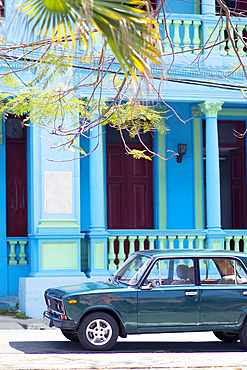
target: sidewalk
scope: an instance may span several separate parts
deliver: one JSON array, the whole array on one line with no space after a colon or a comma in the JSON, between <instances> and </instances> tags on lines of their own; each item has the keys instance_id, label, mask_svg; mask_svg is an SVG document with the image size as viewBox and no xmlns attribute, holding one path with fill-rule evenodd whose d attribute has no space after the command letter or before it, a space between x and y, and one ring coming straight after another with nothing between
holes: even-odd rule
<instances>
[{"instance_id":1,"label":"sidewalk","mask_svg":"<svg viewBox=\"0 0 247 370\"><path fill-rule=\"evenodd\" d=\"M232 343L222 343L211 332L150 334L136 335L130 335L126 338L120 338L111 350L106 352L90 352L84 349L80 343L71 342L64 337L59 329L50 329L43 324L41 319L18 319L8 316L0 316L0 353L0 370L90 370L207 370L247 370L247 354L240 342Z\"/></svg>"},{"instance_id":2,"label":"sidewalk","mask_svg":"<svg viewBox=\"0 0 247 370\"><path fill-rule=\"evenodd\" d=\"M0 370L97 370L205 370L247 370L247 354L240 342L234 343L221 343L211 332L199 333L178 333L131 335L126 338L119 338L112 350L105 352L90 352L86 350L78 343L74 343L67 340L58 329L52 330L0 330Z\"/></svg>"},{"instance_id":3,"label":"sidewalk","mask_svg":"<svg viewBox=\"0 0 247 370\"><path fill-rule=\"evenodd\" d=\"M6 315L0 315L0 330L53 330L56 328L50 328L46 325L43 324L43 319L19 319L12 316Z\"/></svg>"}]
</instances>

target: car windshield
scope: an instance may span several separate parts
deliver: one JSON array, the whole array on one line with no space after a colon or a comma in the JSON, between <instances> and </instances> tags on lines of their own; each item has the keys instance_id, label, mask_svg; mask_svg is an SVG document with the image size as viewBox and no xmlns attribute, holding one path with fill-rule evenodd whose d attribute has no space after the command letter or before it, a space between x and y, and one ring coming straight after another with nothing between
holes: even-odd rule
<instances>
[{"instance_id":1,"label":"car windshield","mask_svg":"<svg viewBox=\"0 0 247 370\"><path fill-rule=\"evenodd\" d=\"M117 270L114 274L114 279L122 283L129 285L136 285L146 270L147 267L150 263L152 259L149 257L143 255L137 254L133 254L135 255L130 256L121 267L121 268Z\"/></svg>"}]
</instances>

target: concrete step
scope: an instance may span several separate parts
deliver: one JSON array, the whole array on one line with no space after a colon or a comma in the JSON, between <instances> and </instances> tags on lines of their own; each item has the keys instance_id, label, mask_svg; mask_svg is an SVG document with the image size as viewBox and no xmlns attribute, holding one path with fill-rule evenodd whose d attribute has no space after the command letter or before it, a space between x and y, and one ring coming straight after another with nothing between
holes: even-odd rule
<instances>
[{"instance_id":1,"label":"concrete step","mask_svg":"<svg viewBox=\"0 0 247 370\"><path fill-rule=\"evenodd\" d=\"M18 301L18 296L6 296L4 297L0 297L0 308L4 308L9 309L11 307L15 306Z\"/></svg>"}]
</instances>

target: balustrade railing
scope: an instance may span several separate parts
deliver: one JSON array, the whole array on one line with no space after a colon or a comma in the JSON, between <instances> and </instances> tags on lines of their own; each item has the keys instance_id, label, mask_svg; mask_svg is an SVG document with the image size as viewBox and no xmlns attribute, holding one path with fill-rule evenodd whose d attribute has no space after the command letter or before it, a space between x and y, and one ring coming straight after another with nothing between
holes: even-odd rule
<instances>
[{"instance_id":1,"label":"balustrade railing","mask_svg":"<svg viewBox=\"0 0 247 370\"><path fill-rule=\"evenodd\" d=\"M7 240L8 248L8 264L11 265L24 265L28 264L26 250L28 243L28 241L26 240Z\"/></svg>"},{"instance_id":2,"label":"balustrade railing","mask_svg":"<svg viewBox=\"0 0 247 370\"><path fill-rule=\"evenodd\" d=\"M223 22L217 17L209 19L199 15L182 15L171 14L166 20L162 19L160 22L161 30L163 30L163 49L165 54L169 54L184 51L194 54L199 54L201 51L204 44L205 43L206 48L212 46L213 50L211 51L218 53L223 56L235 56L237 52L233 49L236 48L241 56L246 56L247 51L244 44L243 40L247 41L247 22L244 18L240 20L236 19L232 19L232 21L234 28L229 25L229 31L231 36L234 41L233 44L228 38L229 36L226 29L226 22ZM209 52L210 48L206 51Z\"/></svg>"},{"instance_id":3,"label":"balustrade railing","mask_svg":"<svg viewBox=\"0 0 247 370\"><path fill-rule=\"evenodd\" d=\"M193 249L197 248L200 249L207 248L206 240L207 232L206 230L108 230L109 234L108 241L108 270L116 270L125 260L131 254L138 250L153 249L171 249L175 248L184 249ZM247 253L247 230L224 230L225 234L224 249L238 251Z\"/></svg>"},{"instance_id":4,"label":"balustrade railing","mask_svg":"<svg viewBox=\"0 0 247 370\"><path fill-rule=\"evenodd\" d=\"M225 238L225 244L224 246L226 250L231 250L238 251L242 252L247 253L247 234L246 230L224 230L227 234Z\"/></svg>"},{"instance_id":5,"label":"balustrade railing","mask_svg":"<svg viewBox=\"0 0 247 370\"><path fill-rule=\"evenodd\" d=\"M240 19L232 18L232 23L236 29L233 29L229 24L229 30L234 42L233 44L228 38L228 34L226 30L226 23L223 16L223 22L218 16L207 18L203 15L189 14L175 14L173 13L166 17L166 19L162 16L160 17L159 22L163 46L163 51L165 55L186 51L186 53L195 54L213 52L223 56L236 56L235 47L241 56L246 56L247 52L243 40L247 41L247 19L245 18ZM95 36L94 43L94 47L97 49L101 49L104 41L103 36L100 34ZM106 54L110 56L112 55L112 51L107 43L106 50ZM84 50L83 46L81 45L82 50Z\"/></svg>"},{"instance_id":6,"label":"balustrade railing","mask_svg":"<svg viewBox=\"0 0 247 370\"><path fill-rule=\"evenodd\" d=\"M244 44L243 41L244 39L246 42L246 38L247 34L246 35L247 26L241 23L242 24L236 24L235 29L235 31L231 26L229 29L231 38L235 41L232 44L231 40L226 41L228 38L228 34L226 30L226 24L224 23L225 24L219 26L219 41L221 42L219 46L220 52L221 55L225 55L234 56L236 55L234 48L236 48L241 56L245 56L246 54L246 49Z\"/></svg>"},{"instance_id":7,"label":"balustrade railing","mask_svg":"<svg viewBox=\"0 0 247 370\"><path fill-rule=\"evenodd\" d=\"M165 54L169 54L178 52L183 51L192 52L190 53L196 54L200 53L200 47L203 43L201 39L200 32L202 21L199 19L194 20L190 19L171 19L169 18L160 22L161 30L163 30L163 37L164 35L163 44L163 49Z\"/></svg>"},{"instance_id":8,"label":"balustrade railing","mask_svg":"<svg viewBox=\"0 0 247 370\"><path fill-rule=\"evenodd\" d=\"M125 260L129 255L138 250L153 249L170 249L177 248L181 249L186 248L192 249L195 248L204 249L204 241L206 237L205 232L197 230L190 231L154 230L132 230L129 234L127 230L107 230L111 234L108 238L108 245L109 249L108 256L108 270L116 270Z\"/></svg>"}]
</instances>

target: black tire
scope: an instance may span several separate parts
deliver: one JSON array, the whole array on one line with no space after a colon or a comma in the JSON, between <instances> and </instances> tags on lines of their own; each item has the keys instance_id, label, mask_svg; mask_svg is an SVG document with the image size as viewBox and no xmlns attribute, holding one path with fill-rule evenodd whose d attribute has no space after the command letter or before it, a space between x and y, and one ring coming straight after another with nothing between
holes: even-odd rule
<instances>
[{"instance_id":1,"label":"black tire","mask_svg":"<svg viewBox=\"0 0 247 370\"><path fill-rule=\"evenodd\" d=\"M62 330L61 328L61 330L62 334L68 339L73 342L79 342L79 340L77 332L73 331Z\"/></svg>"},{"instance_id":2,"label":"black tire","mask_svg":"<svg viewBox=\"0 0 247 370\"><path fill-rule=\"evenodd\" d=\"M240 340L244 347L247 348L247 321L246 319L241 329L240 330L239 334Z\"/></svg>"},{"instance_id":3,"label":"black tire","mask_svg":"<svg viewBox=\"0 0 247 370\"><path fill-rule=\"evenodd\" d=\"M214 335L220 340L224 342L235 342L239 340L239 333L235 331L213 331Z\"/></svg>"},{"instance_id":4,"label":"black tire","mask_svg":"<svg viewBox=\"0 0 247 370\"><path fill-rule=\"evenodd\" d=\"M78 335L80 342L84 348L88 350L101 351L105 350L109 350L115 343L119 334L119 329L117 324L114 318L108 314L103 312L93 312L83 318L78 330Z\"/></svg>"}]
</instances>

